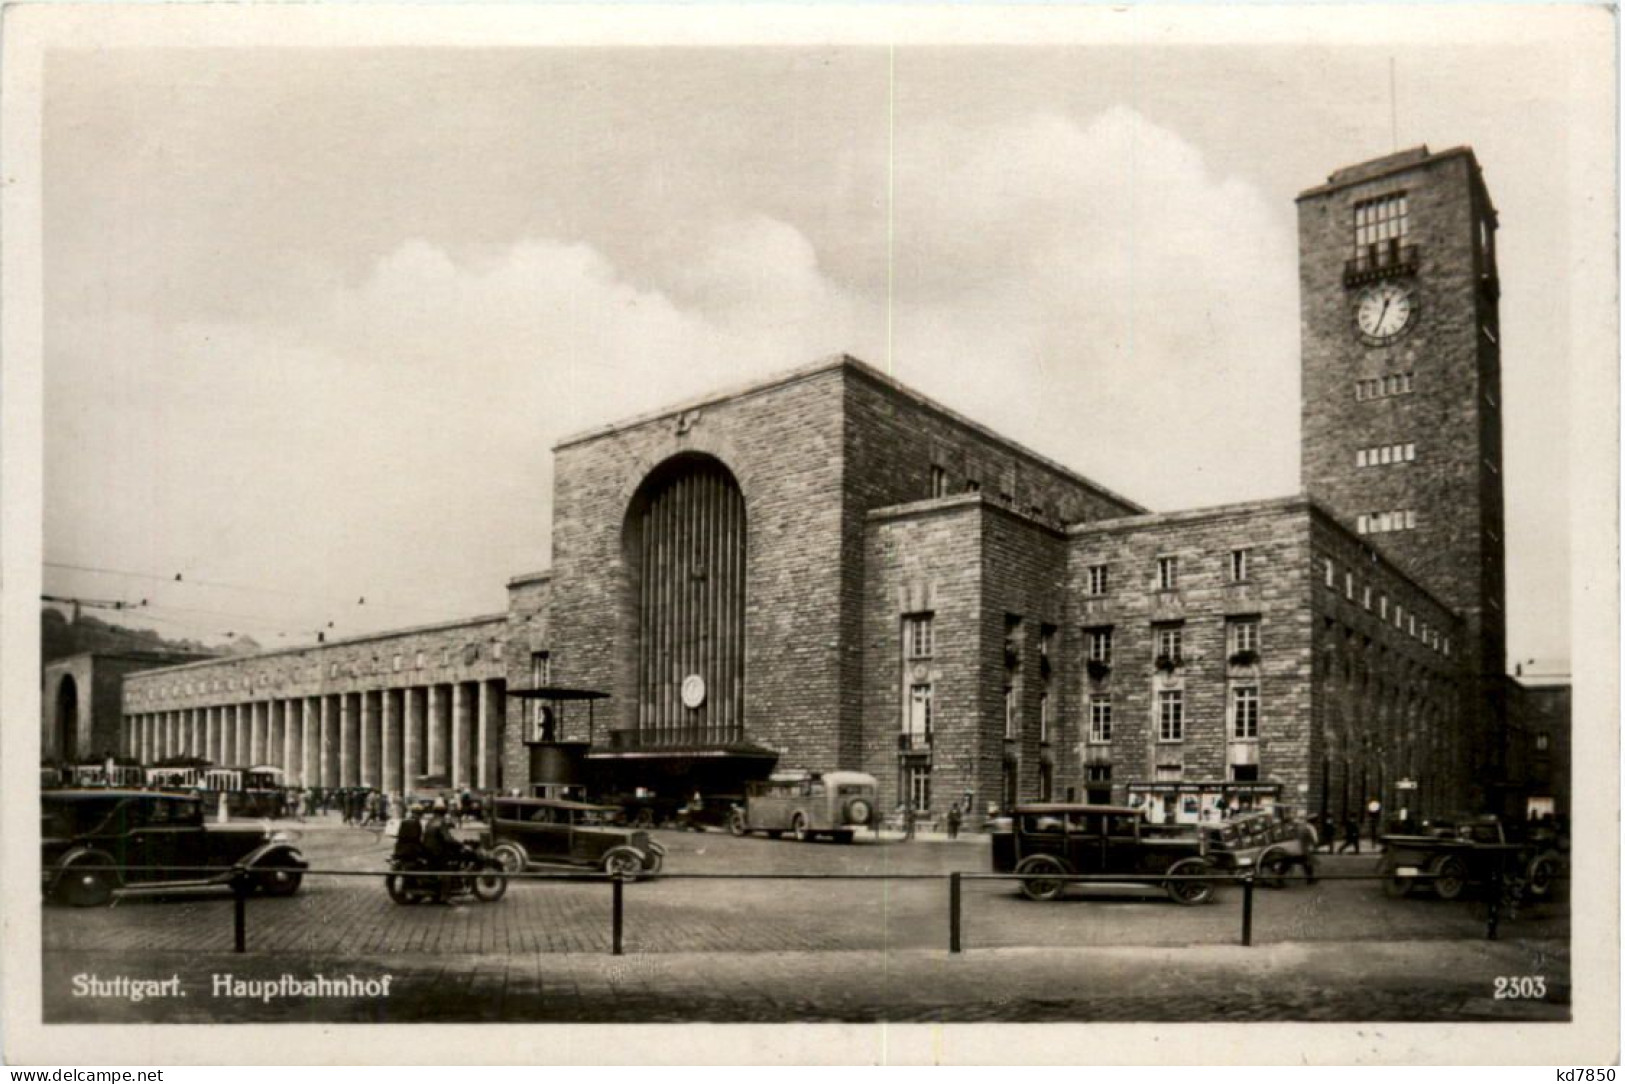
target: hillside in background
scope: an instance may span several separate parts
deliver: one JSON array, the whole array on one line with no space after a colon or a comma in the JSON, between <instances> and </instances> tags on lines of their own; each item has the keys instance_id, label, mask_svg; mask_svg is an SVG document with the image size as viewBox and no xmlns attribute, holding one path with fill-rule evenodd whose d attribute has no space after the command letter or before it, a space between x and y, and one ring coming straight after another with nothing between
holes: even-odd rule
<instances>
[{"instance_id":1,"label":"hillside in background","mask_svg":"<svg viewBox=\"0 0 1625 1084\"><path fill-rule=\"evenodd\" d=\"M228 645L209 645L190 639L170 640L153 630L129 628L111 623L93 615L82 613L76 622L58 610L47 606L41 612L42 662L80 653L177 652L205 655L226 655L249 654L260 650L260 645L249 636L235 637Z\"/></svg>"}]
</instances>

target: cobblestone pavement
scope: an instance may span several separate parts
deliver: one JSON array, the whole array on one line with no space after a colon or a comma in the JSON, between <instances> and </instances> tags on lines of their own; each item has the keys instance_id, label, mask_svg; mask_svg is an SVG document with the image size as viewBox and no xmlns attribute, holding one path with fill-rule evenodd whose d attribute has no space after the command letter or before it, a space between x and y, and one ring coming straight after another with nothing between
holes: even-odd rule
<instances>
[{"instance_id":1,"label":"cobblestone pavement","mask_svg":"<svg viewBox=\"0 0 1625 1084\"><path fill-rule=\"evenodd\" d=\"M631 953L879 951L947 948L948 884L941 876L927 880L749 881L662 879L631 884L625 890L625 948ZM600 882L516 882L502 902L451 907L401 907L390 902L378 877L310 877L296 897L252 900L248 905L247 940L252 953L363 958L455 954L607 953L610 949L610 886ZM1241 934L1242 891L1228 886L1208 905L1180 908L1154 889L1074 886L1063 900L1039 904L1020 897L1013 882L965 881L962 935L967 948L1136 945L1161 946L1236 944ZM1482 900L1387 899L1375 881L1326 881L1255 892L1254 943L1483 940L1486 914ZM885 873L900 877L988 870L987 840L806 844L712 834L661 832L669 873ZM126 900L104 911L46 907L43 942L49 951L228 952L233 938L232 900L225 894ZM388 842L370 831L325 827L309 827L300 843L315 868L359 872L383 869ZM1559 902L1529 908L1500 928L1504 939L1567 942L1568 908ZM1375 857L1328 859L1323 874L1372 873Z\"/></svg>"},{"instance_id":2,"label":"cobblestone pavement","mask_svg":"<svg viewBox=\"0 0 1625 1084\"><path fill-rule=\"evenodd\" d=\"M1395 1021L1568 1020L1568 953L1560 944L1450 941L1395 945L1327 943L1174 948L996 949L951 956L942 951L656 954L620 957L556 953L316 958L294 955L145 952L118 954L49 951L43 1007L47 1022L495 1022L664 1022L879 1021L899 1022L1066 1021ZM266 982L285 976L390 978L388 996L322 998L234 996L215 977ZM72 997L74 975L163 979L178 975L184 996L143 999ZM1544 974L1548 991L1543 999L1511 1002L1493 998L1495 976Z\"/></svg>"}]
</instances>

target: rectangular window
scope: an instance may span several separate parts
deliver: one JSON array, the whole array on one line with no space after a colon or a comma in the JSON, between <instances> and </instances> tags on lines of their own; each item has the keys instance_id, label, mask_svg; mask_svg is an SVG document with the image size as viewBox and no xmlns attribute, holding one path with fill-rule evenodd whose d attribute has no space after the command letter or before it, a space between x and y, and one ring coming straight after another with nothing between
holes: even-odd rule
<instances>
[{"instance_id":1,"label":"rectangular window","mask_svg":"<svg viewBox=\"0 0 1625 1084\"><path fill-rule=\"evenodd\" d=\"M931 473L931 498L939 498L948 495L947 471L942 467L934 464L930 469Z\"/></svg>"},{"instance_id":2,"label":"rectangular window","mask_svg":"<svg viewBox=\"0 0 1625 1084\"><path fill-rule=\"evenodd\" d=\"M1413 390L1413 373L1408 372L1401 375L1402 391L1405 393L1411 393Z\"/></svg>"},{"instance_id":3,"label":"rectangular window","mask_svg":"<svg viewBox=\"0 0 1625 1084\"><path fill-rule=\"evenodd\" d=\"M932 731L933 691L931 683L917 683L910 686L909 712L906 722L906 732L914 745L929 743Z\"/></svg>"},{"instance_id":4,"label":"rectangular window","mask_svg":"<svg viewBox=\"0 0 1625 1084\"><path fill-rule=\"evenodd\" d=\"M908 801L913 810L929 810L931 802L930 777L930 768L927 764L911 763L905 767L905 787Z\"/></svg>"},{"instance_id":5,"label":"rectangular window","mask_svg":"<svg viewBox=\"0 0 1625 1084\"><path fill-rule=\"evenodd\" d=\"M1404 459L1408 462L1414 462L1416 455L1415 449L1416 447L1414 442L1407 442L1404 446Z\"/></svg>"},{"instance_id":6,"label":"rectangular window","mask_svg":"<svg viewBox=\"0 0 1625 1084\"><path fill-rule=\"evenodd\" d=\"M1162 556L1157 559L1158 590L1175 590L1178 585L1178 556Z\"/></svg>"},{"instance_id":7,"label":"rectangular window","mask_svg":"<svg viewBox=\"0 0 1625 1084\"><path fill-rule=\"evenodd\" d=\"M1230 620L1228 627L1228 638L1231 655L1241 652L1258 653L1260 649L1259 622L1258 618L1239 618Z\"/></svg>"},{"instance_id":8,"label":"rectangular window","mask_svg":"<svg viewBox=\"0 0 1625 1084\"><path fill-rule=\"evenodd\" d=\"M1159 740L1165 742L1178 742L1183 740L1183 690L1164 690L1159 693Z\"/></svg>"},{"instance_id":9,"label":"rectangular window","mask_svg":"<svg viewBox=\"0 0 1625 1084\"><path fill-rule=\"evenodd\" d=\"M1089 566L1087 573L1087 593L1092 596L1101 596L1108 593L1108 567L1105 563Z\"/></svg>"},{"instance_id":10,"label":"rectangular window","mask_svg":"<svg viewBox=\"0 0 1625 1084\"><path fill-rule=\"evenodd\" d=\"M1394 615L1394 624L1397 629L1403 626L1403 615L1404 611L1402 605L1396 604Z\"/></svg>"},{"instance_id":11,"label":"rectangular window","mask_svg":"<svg viewBox=\"0 0 1625 1084\"><path fill-rule=\"evenodd\" d=\"M1539 732L1536 737L1535 749L1539 752L1547 752L1550 748L1550 732Z\"/></svg>"},{"instance_id":12,"label":"rectangular window","mask_svg":"<svg viewBox=\"0 0 1625 1084\"><path fill-rule=\"evenodd\" d=\"M1230 765L1230 780L1234 782L1258 782L1258 765Z\"/></svg>"},{"instance_id":13,"label":"rectangular window","mask_svg":"<svg viewBox=\"0 0 1625 1084\"><path fill-rule=\"evenodd\" d=\"M1017 738L1017 699L1015 686L1007 683L1004 687L1005 723L1004 738L1009 739Z\"/></svg>"},{"instance_id":14,"label":"rectangular window","mask_svg":"<svg viewBox=\"0 0 1625 1084\"><path fill-rule=\"evenodd\" d=\"M403 655L397 653L393 656L392 663L393 670L398 672L403 669L404 659Z\"/></svg>"},{"instance_id":15,"label":"rectangular window","mask_svg":"<svg viewBox=\"0 0 1625 1084\"><path fill-rule=\"evenodd\" d=\"M1049 729L1050 723L1050 700L1048 692L1040 693L1039 704L1039 739L1041 743L1048 743L1050 739Z\"/></svg>"},{"instance_id":16,"label":"rectangular window","mask_svg":"<svg viewBox=\"0 0 1625 1084\"><path fill-rule=\"evenodd\" d=\"M1417 632L1416 625L1416 620L1413 614L1408 621L1408 634L1414 638Z\"/></svg>"},{"instance_id":17,"label":"rectangular window","mask_svg":"<svg viewBox=\"0 0 1625 1084\"><path fill-rule=\"evenodd\" d=\"M1379 597L1379 616L1381 620L1386 620L1388 616L1389 602L1385 593Z\"/></svg>"},{"instance_id":18,"label":"rectangular window","mask_svg":"<svg viewBox=\"0 0 1625 1084\"><path fill-rule=\"evenodd\" d=\"M1250 686L1240 686L1232 689L1232 703L1233 737L1238 740L1251 740L1258 738L1259 706L1258 688Z\"/></svg>"},{"instance_id":19,"label":"rectangular window","mask_svg":"<svg viewBox=\"0 0 1625 1084\"><path fill-rule=\"evenodd\" d=\"M934 644L933 619L931 614L915 614L904 617L904 640L907 657L912 659L929 658L933 654Z\"/></svg>"},{"instance_id":20,"label":"rectangular window","mask_svg":"<svg viewBox=\"0 0 1625 1084\"><path fill-rule=\"evenodd\" d=\"M1362 589L1362 600L1364 609L1370 611L1373 607L1373 590L1370 585L1365 585Z\"/></svg>"},{"instance_id":21,"label":"rectangular window","mask_svg":"<svg viewBox=\"0 0 1625 1084\"><path fill-rule=\"evenodd\" d=\"M1112 701L1110 696L1093 696L1090 700L1090 718L1089 739L1091 743L1103 744L1110 743L1112 739Z\"/></svg>"},{"instance_id":22,"label":"rectangular window","mask_svg":"<svg viewBox=\"0 0 1625 1084\"><path fill-rule=\"evenodd\" d=\"M1086 772L1086 781L1090 783L1110 783L1112 776L1112 766L1108 764L1100 764L1098 765L1088 765Z\"/></svg>"},{"instance_id":23,"label":"rectangular window","mask_svg":"<svg viewBox=\"0 0 1625 1084\"><path fill-rule=\"evenodd\" d=\"M1414 510L1408 510L1404 512L1405 525L1406 529L1414 529L1416 526L1416 514Z\"/></svg>"},{"instance_id":24,"label":"rectangular window","mask_svg":"<svg viewBox=\"0 0 1625 1084\"><path fill-rule=\"evenodd\" d=\"M1379 460L1381 464L1385 465L1392 462L1392 446L1382 446L1379 450Z\"/></svg>"},{"instance_id":25,"label":"rectangular window","mask_svg":"<svg viewBox=\"0 0 1625 1084\"><path fill-rule=\"evenodd\" d=\"M551 670L550 653L546 651L531 653L531 688L543 688L551 685ZM531 713L533 726L541 726L548 711L548 705L542 700L532 701ZM419 653L419 666L422 667L422 653Z\"/></svg>"},{"instance_id":26,"label":"rectangular window","mask_svg":"<svg viewBox=\"0 0 1625 1084\"><path fill-rule=\"evenodd\" d=\"M1379 259L1381 250L1401 245L1408 232L1408 201L1405 192L1389 195L1355 203L1355 256Z\"/></svg>"},{"instance_id":27,"label":"rectangular window","mask_svg":"<svg viewBox=\"0 0 1625 1084\"><path fill-rule=\"evenodd\" d=\"M1178 624L1154 626L1154 637L1156 654L1159 658L1178 659L1182 656L1182 625Z\"/></svg>"},{"instance_id":28,"label":"rectangular window","mask_svg":"<svg viewBox=\"0 0 1625 1084\"><path fill-rule=\"evenodd\" d=\"M1248 579L1250 550L1246 548L1232 550L1230 557L1230 569L1232 582L1244 582Z\"/></svg>"},{"instance_id":29,"label":"rectangular window","mask_svg":"<svg viewBox=\"0 0 1625 1084\"><path fill-rule=\"evenodd\" d=\"M1324 573L1325 585L1329 588L1335 588L1335 565L1331 558L1326 558L1324 564Z\"/></svg>"},{"instance_id":30,"label":"rectangular window","mask_svg":"<svg viewBox=\"0 0 1625 1084\"><path fill-rule=\"evenodd\" d=\"M1356 451L1356 464L1357 468L1363 468L1367 466L1367 454L1364 448Z\"/></svg>"},{"instance_id":31,"label":"rectangular window","mask_svg":"<svg viewBox=\"0 0 1625 1084\"><path fill-rule=\"evenodd\" d=\"M1351 601L1354 597L1354 591L1355 583L1353 571L1345 571L1345 583L1344 587L1345 597Z\"/></svg>"},{"instance_id":32,"label":"rectangular window","mask_svg":"<svg viewBox=\"0 0 1625 1084\"><path fill-rule=\"evenodd\" d=\"M1087 657L1088 661L1110 665L1112 661L1112 629L1107 627L1086 630L1085 635Z\"/></svg>"},{"instance_id":33,"label":"rectangular window","mask_svg":"<svg viewBox=\"0 0 1625 1084\"><path fill-rule=\"evenodd\" d=\"M1359 515L1357 518L1357 533L1362 534L1370 533L1369 528L1370 524L1368 515ZM1334 586L1329 575L1327 586Z\"/></svg>"}]
</instances>

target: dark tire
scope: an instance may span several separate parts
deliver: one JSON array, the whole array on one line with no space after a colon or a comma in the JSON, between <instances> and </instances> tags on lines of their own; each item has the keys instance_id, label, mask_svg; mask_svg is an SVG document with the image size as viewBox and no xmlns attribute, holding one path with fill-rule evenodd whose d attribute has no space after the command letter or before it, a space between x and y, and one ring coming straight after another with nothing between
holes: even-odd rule
<instances>
[{"instance_id":1,"label":"dark tire","mask_svg":"<svg viewBox=\"0 0 1625 1084\"><path fill-rule=\"evenodd\" d=\"M406 886L407 878L401 874L391 874L385 877L385 886L389 896L394 903L401 905L409 905L417 903L420 897Z\"/></svg>"},{"instance_id":2,"label":"dark tire","mask_svg":"<svg viewBox=\"0 0 1625 1084\"><path fill-rule=\"evenodd\" d=\"M643 871L644 875L654 875L659 873L663 866L663 856L652 851L649 851L646 856Z\"/></svg>"},{"instance_id":3,"label":"dark tire","mask_svg":"<svg viewBox=\"0 0 1625 1084\"><path fill-rule=\"evenodd\" d=\"M287 897L296 894L302 884L302 870L272 865L255 869L256 885L261 893L269 897Z\"/></svg>"},{"instance_id":4,"label":"dark tire","mask_svg":"<svg viewBox=\"0 0 1625 1084\"><path fill-rule=\"evenodd\" d=\"M607 874L628 879L634 878L643 871L644 857L637 850L626 846L619 846L613 848L604 855L602 861L603 871Z\"/></svg>"},{"instance_id":5,"label":"dark tire","mask_svg":"<svg viewBox=\"0 0 1625 1084\"><path fill-rule=\"evenodd\" d=\"M510 842L504 842L496 846L491 853L491 857L503 871L510 873L522 873L528 868L528 856L523 847L516 843Z\"/></svg>"},{"instance_id":6,"label":"dark tire","mask_svg":"<svg viewBox=\"0 0 1625 1084\"><path fill-rule=\"evenodd\" d=\"M734 810L729 817L727 825L729 833L737 838L747 835L748 829L744 812L740 810Z\"/></svg>"},{"instance_id":7,"label":"dark tire","mask_svg":"<svg viewBox=\"0 0 1625 1084\"><path fill-rule=\"evenodd\" d=\"M1027 898L1037 901L1047 901L1057 899L1064 893L1065 882L1048 878L1067 874L1068 870L1060 860L1050 855L1036 855L1025 859L1017 865L1015 873L1031 876L1021 882L1021 891Z\"/></svg>"},{"instance_id":8,"label":"dark tire","mask_svg":"<svg viewBox=\"0 0 1625 1084\"><path fill-rule=\"evenodd\" d=\"M1399 876L1397 870L1400 862L1391 854L1385 856L1379 868L1379 873L1384 879L1382 883L1384 893L1388 898L1397 899L1409 896L1415 885L1415 881L1410 877Z\"/></svg>"},{"instance_id":9,"label":"dark tire","mask_svg":"<svg viewBox=\"0 0 1625 1084\"><path fill-rule=\"evenodd\" d=\"M777 830L769 829L764 833L771 839L776 840L782 838L785 833L783 830Z\"/></svg>"},{"instance_id":10,"label":"dark tire","mask_svg":"<svg viewBox=\"0 0 1625 1084\"><path fill-rule=\"evenodd\" d=\"M1436 875L1433 885L1436 894L1441 900L1451 901L1460 897L1466 886L1467 880L1467 872L1465 864L1460 858L1453 856L1446 856L1438 864L1434 871Z\"/></svg>"},{"instance_id":11,"label":"dark tire","mask_svg":"<svg viewBox=\"0 0 1625 1084\"><path fill-rule=\"evenodd\" d=\"M1559 875L1558 862L1554 855L1542 854L1531 860L1526 871L1526 891L1531 899L1544 899L1552 894Z\"/></svg>"},{"instance_id":12,"label":"dark tire","mask_svg":"<svg viewBox=\"0 0 1625 1084\"><path fill-rule=\"evenodd\" d=\"M842 831L834 834L834 838L838 844L851 844L854 839L854 833L851 831Z\"/></svg>"},{"instance_id":13,"label":"dark tire","mask_svg":"<svg viewBox=\"0 0 1625 1084\"><path fill-rule=\"evenodd\" d=\"M118 885L116 872L105 863L94 861L75 863L64 872L58 886L58 892L61 898L72 907L103 907L111 900L113 892Z\"/></svg>"},{"instance_id":14,"label":"dark tire","mask_svg":"<svg viewBox=\"0 0 1625 1084\"><path fill-rule=\"evenodd\" d=\"M1258 860L1257 883L1266 888L1277 889L1285 887L1293 863L1291 857L1282 849L1274 848L1264 852Z\"/></svg>"},{"instance_id":15,"label":"dark tire","mask_svg":"<svg viewBox=\"0 0 1625 1084\"><path fill-rule=\"evenodd\" d=\"M1170 898L1181 905L1192 906L1208 902L1213 897L1214 887L1210 880L1179 880L1166 882L1165 888ZM1166 872L1171 876L1196 876L1213 872L1207 862L1199 858L1188 858L1175 863Z\"/></svg>"},{"instance_id":16,"label":"dark tire","mask_svg":"<svg viewBox=\"0 0 1625 1084\"><path fill-rule=\"evenodd\" d=\"M509 882L508 877L488 872L475 875L473 879L473 893L479 901L491 903L499 901L506 893Z\"/></svg>"},{"instance_id":17,"label":"dark tire","mask_svg":"<svg viewBox=\"0 0 1625 1084\"><path fill-rule=\"evenodd\" d=\"M806 818L803 813L798 812L792 817L790 833L797 842L806 842L810 840L811 834L808 829Z\"/></svg>"}]
</instances>

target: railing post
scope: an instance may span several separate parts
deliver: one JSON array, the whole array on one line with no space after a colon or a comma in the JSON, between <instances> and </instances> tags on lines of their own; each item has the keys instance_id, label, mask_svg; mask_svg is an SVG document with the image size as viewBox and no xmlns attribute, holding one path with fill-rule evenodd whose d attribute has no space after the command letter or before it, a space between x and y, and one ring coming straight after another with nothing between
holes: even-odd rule
<instances>
[{"instance_id":1,"label":"railing post","mask_svg":"<svg viewBox=\"0 0 1625 1084\"><path fill-rule=\"evenodd\" d=\"M1243 877L1242 946L1251 946L1252 940L1254 889L1254 877L1249 873Z\"/></svg>"},{"instance_id":2,"label":"railing post","mask_svg":"<svg viewBox=\"0 0 1625 1084\"><path fill-rule=\"evenodd\" d=\"M961 873L956 871L950 874L950 940L949 951L954 955L962 952L961 934Z\"/></svg>"},{"instance_id":3,"label":"railing post","mask_svg":"<svg viewBox=\"0 0 1625 1084\"><path fill-rule=\"evenodd\" d=\"M612 955L619 956L623 954L623 893L624 879L617 874L612 881Z\"/></svg>"},{"instance_id":4,"label":"railing post","mask_svg":"<svg viewBox=\"0 0 1625 1084\"><path fill-rule=\"evenodd\" d=\"M246 872L239 870L233 875L231 883L234 899L234 951L239 954L246 953L246 904L251 885L250 879Z\"/></svg>"}]
</instances>

